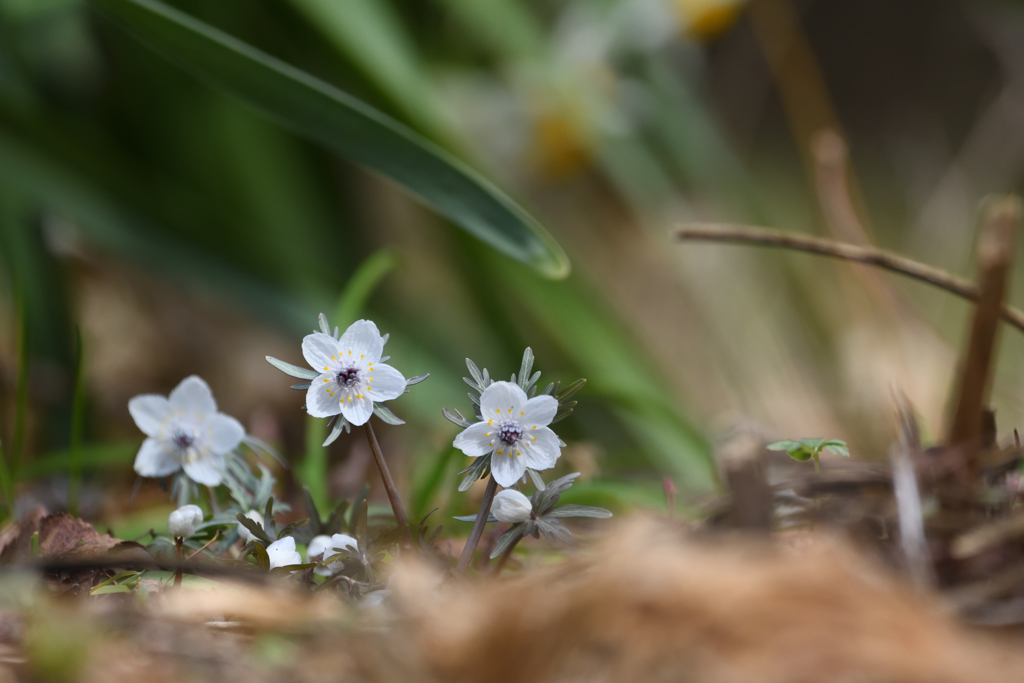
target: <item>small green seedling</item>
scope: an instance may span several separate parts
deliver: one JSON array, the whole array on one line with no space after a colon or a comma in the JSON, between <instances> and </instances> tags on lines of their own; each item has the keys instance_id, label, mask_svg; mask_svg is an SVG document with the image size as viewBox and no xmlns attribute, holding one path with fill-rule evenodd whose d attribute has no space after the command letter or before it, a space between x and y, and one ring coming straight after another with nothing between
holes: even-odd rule
<instances>
[{"instance_id":1,"label":"small green seedling","mask_svg":"<svg viewBox=\"0 0 1024 683\"><path fill-rule=\"evenodd\" d=\"M767 445L768 449L774 451L786 451L792 459L803 462L813 459L816 474L819 470L819 454L826 449L845 457L849 457L848 445L843 441L836 439L827 440L819 438L817 439L803 439L799 441L789 440L781 440Z\"/></svg>"}]
</instances>

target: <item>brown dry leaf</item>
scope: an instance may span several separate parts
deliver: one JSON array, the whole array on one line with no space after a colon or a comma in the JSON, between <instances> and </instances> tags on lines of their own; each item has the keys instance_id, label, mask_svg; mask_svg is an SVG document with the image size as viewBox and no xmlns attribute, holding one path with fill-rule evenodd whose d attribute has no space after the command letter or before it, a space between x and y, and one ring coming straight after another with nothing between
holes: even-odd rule
<instances>
[{"instance_id":1,"label":"brown dry leaf","mask_svg":"<svg viewBox=\"0 0 1024 683\"><path fill-rule=\"evenodd\" d=\"M17 561L28 561L31 556L31 539L35 532L39 530L41 522L48 514L47 510L41 506L37 506L20 521L12 520L6 524L0 531L0 564L10 564Z\"/></svg>"},{"instance_id":2,"label":"brown dry leaf","mask_svg":"<svg viewBox=\"0 0 1024 683\"><path fill-rule=\"evenodd\" d=\"M66 513L59 513L43 518L40 527L39 548L41 557L48 559L65 559L72 558L79 559L100 555L122 542L109 535L100 535L91 524Z\"/></svg>"}]
</instances>

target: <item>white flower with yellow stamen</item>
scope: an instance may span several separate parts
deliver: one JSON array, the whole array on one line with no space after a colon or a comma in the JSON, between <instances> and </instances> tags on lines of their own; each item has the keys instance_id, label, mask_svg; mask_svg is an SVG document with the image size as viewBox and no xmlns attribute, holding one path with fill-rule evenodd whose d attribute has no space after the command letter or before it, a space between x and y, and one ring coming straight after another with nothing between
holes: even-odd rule
<instances>
[{"instance_id":1,"label":"white flower with yellow stamen","mask_svg":"<svg viewBox=\"0 0 1024 683\"><path fill-rule=\"evenodd\" d=\"M537 470L544 470L554 466L561 452L559 439L548 426L558 411L558 401L548 394L529 398L520 386L511 382L499 381L488 386L480 396L481 421L468 427L456 437L452 445L471 457L491 455L491 471L495 481L503 487L510 487L523 477L527 467Z\"/></svg>"},{"instance_id":2,"label":"white flower with yellow stamen","mask_svg":"<svg viewBox=\"0 0 1024 683\"><path fill-rule=\"evenodd\" d=\"M153 394L136 396L129 401L128 410L138 426L147 436L135 460L134 469L140 475L146 477L160 477L172 474L181 469L195 482L209 486L216 486L222 483L226 460L225 455L237 447L245 436L245 430L237 420L218 411L211 391L206 382L197 376L190 376L184 380L166 397Z\"/></svg>"},{"instance_id":3,"label":"white flower with yellow stamen","mask_svg":"<svg viewBox=\"0 0 1024 683\"><path fill-rule=\"evenodd\" d=\"M302 350L304 358L318 374L307 390L306 409L311 416L325 418L340 414L352 425L364 425L373 413L373 404L397 398L406 391L407 381L399 371L380 361L385 341L372 321L360 320L354 323L336 340L332 335L321 332L308 335L303 339Z\"/></svg>"}]
</instances>

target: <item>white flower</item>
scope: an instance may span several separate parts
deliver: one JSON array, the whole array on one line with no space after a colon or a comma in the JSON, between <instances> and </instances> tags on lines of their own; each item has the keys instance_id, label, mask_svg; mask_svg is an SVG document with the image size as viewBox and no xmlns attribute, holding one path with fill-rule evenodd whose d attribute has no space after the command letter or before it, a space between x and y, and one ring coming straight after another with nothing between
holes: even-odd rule
<instances>
[{"instance_id":1,"label":"white flower","mask_svg":"<svg viewBox=\"0 0 1024 683\"><path fill-rule=\"evenodd\" d=\"M202 522L204 516L201 507L191 504L179 508L170 513L168 520L168 529L169 535L175 538L187 538L194 534L198 525Z\"/></svg>"},{"instance_id":2,"label":"white flower","mask_svg":"<svg viewBox=\"0 0 1024 683\"><path fill-rule=\"evenodd\" d=\"M384 342L374 322L360 319L352 324L339 339L321 332L310 334L303 339L302 350L304 358L319 375L311 380L306 399L306 410L313 417L330 417L340 413L353 425L363 425L371 418L374 402L382 402L399 397L404 393L407 385L405 377L393 367L380 362Z\"/></svg>"},{"instance_id":3,"label":"white flower","mask_svg":"<svg viewBox=\"0 0 1024 683\"><path fill-rule=\"evenodd\" d=\"M302 564L302 559L297 550L294 538L289 536L278 540L270 544L266 549L270 562L270 569L272 570L278 567Z\"/></svg>"},{"instance_id":4,"label":"white flower","mask_svg":"<svg viewBox=\"0 0 1024 683\"><path fill-rule=\"evenodd\" d=\"M353 551L357 551L358 547L356 539L344 534L334 534L333 536L319 535L311 540L307 548L307 556L310 562L322 555L319 561L324 562L338 553L340 548L347 548ZM330 576L342 568L340 561L326 566L319 566L314 569L315 573L324 576Z\"/></svg>"},{"instance_id":5,"label":"white flower","mask_svg":"<svg viewBox=\"0 0 1024 683\"><path fill-rule=\"evenodd\" d=\"M167 397L153 394L136 396L129 401L128 409L137 425L147 436L135 460L134 468L139 475L147 477L160 477L172 474L181 468L195 482L209 486L221 484L225 463L225 454L236 448L246 434L242 425L232 417L219 412L208 385L199 376L190 376L182 381Z\"/></svg>"},{"instance_id":6,"label":"white flower","mask_svg":"<svg viewBox=\"0 0 1024 683\"><path fill-rule=\"evenodd\" d=\"M530 499L520 492L514 489L505 489L496 494L493 500L490 512L500 522L513 524L523 522L530 519L533 511Z\"/></svg>"},{"instance_id":7,"label":"white flower","mask_svg":"<svg viewBox=\"0 0 1024 683\"><path fill-rule=\"evenodd\" d=\"M245 526L239 523L235 526L239 535L246 544L251 541L256 537ZM264 524L264 515L255 510L249 510L244 516L257 524L263 529Z\"/></svg>"},{"instance_id":8,"label":"white flower","mask_svg":"<svg viewBox=\"0 0 1024 683\"><path fill-rule=\"evenodd\" d=\"M527 467L537 470L544 470L554 466L561 452L559 439L548 426L558 410L558 401L547 394L528 399L526 394L517 384L501 381L492 384L483 391L480 398L482 421L468 427L454 439L453 445L472 458L491 454L491 471L495 481L504 487L510 487L524 475Z\"/></svg>"}]
</instances>

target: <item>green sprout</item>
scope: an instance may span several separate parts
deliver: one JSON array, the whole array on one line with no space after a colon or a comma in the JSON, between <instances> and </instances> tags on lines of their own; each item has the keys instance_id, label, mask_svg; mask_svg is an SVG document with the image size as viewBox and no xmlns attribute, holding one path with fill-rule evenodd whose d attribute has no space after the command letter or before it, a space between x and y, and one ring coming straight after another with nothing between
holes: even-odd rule
<instances>
[{"instance_id":1,"label":"green sprout","mask_svg":"<svg viewBox=\"0 0 1024 683\"><path fill-rule=\"evenodd\" d=\"M803 462L813 459L816 474L819 472L819 454L826 449L845 457L849 457L849 451L846 442L836 439L829 440L818 438L816 439L803 439L799 441L789 440L777 441L767 445L767 450L778 451L785 451L792 459Z\"/></svg>"}]
</instances>

